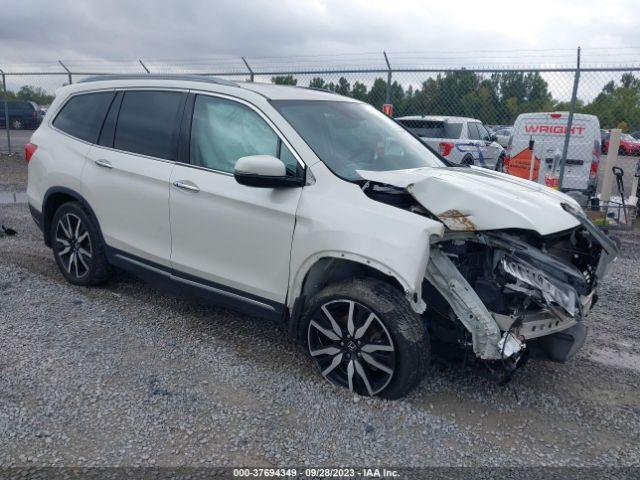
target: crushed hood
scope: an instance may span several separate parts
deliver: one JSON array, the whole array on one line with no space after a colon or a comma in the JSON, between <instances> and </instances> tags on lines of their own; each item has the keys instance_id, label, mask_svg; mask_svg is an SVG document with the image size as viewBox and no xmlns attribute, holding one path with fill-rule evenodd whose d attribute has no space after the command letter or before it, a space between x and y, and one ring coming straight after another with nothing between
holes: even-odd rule
<instances>
[{"instance_id":1,"label":"crushed hood","mask_svg":"<svg viewBox=\"0 0 640 480\"><path fill-rule=\"evenodd\" d=\"M569 196L539 184L490 170L475 167L467 168L425 168L380 172L359 170L358 175L367 180L406 189L420 204L444 223L450 230L463 231L476 231L514 228L532 230L545 235L569 229L577 226L581 223L572 215L563 209L561 204L566 203L580 209L579 205Z\"/></svg>"}]
</instances>

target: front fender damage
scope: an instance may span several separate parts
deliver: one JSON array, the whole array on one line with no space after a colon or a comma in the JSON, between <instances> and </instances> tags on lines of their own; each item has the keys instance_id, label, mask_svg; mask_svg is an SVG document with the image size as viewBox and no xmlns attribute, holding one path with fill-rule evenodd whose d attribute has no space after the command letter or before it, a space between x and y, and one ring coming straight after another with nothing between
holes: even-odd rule
<instances>
[{"instance_id":1,"label":"front fender damage","mask_svg":"<svg viewBox=\"0 0 640 480\"><path fill-rule=\"evenodd\" d=\"M497 323L482 301L456 267L440 248L433 248L425 277L442 295L448 302L458 318L472 335L473 341L473 350L480 359L497 359L501 358L499 347L500 337L500 329Z\"/></svg>"}]
</instances>

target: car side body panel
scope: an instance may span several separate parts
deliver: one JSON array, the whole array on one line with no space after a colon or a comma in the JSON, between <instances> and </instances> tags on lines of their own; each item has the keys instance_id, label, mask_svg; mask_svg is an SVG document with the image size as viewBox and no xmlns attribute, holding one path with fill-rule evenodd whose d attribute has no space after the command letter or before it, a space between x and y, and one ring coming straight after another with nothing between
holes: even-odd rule
<instances>
[{"instance_id":1,"label":"car side body panel","mask_svg":"<svg viewBox=\"0 0 640 480\"><path fill-rule=\"evenodd\" d=\"M444 233L443 223L391 206L373 201L364 194L358 185L337 179L321 162L310 167L316 183L304 187L298 207L291 257L289 293L287 303L291 309L296 299L300 295L307 273L318 260L328 257L340 258L362 263L398 280L414 309L418 312L425 310L421 295L421 286L429 257L431 236L441 237Z\"/></svg>"}]
</instances>

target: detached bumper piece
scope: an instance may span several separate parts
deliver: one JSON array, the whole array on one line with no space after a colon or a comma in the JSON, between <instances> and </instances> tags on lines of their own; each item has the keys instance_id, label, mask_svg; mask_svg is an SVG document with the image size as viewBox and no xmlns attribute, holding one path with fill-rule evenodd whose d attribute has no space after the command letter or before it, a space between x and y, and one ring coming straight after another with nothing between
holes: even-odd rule
<instances>
[{"instance_id":1,"label":"detached bumper piece","mask_svg":"<svg viewBox=\"0 0 640 480\"><path fill-rule=\"evenodd\" d=\"M565 362L573 357L580 348L584 345L587 334L587 328L584 323L578 322L573 326L562 331L530 340L526 343L531 358L547 360L555 362Z\"/></svg>"}]
</instances>

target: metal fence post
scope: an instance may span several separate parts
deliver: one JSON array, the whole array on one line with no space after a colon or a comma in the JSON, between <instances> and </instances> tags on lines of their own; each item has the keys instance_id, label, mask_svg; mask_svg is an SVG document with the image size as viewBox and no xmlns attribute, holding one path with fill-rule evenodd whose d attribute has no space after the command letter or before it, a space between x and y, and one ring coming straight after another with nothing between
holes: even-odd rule
<instances>
[{"instance_id":1,"label":"metal fence post","mask_svg":"<svg viewBox=\"0 0 640 480\"><path fill-rule=\"evenodd\" d=\"M386 98L385 103L390 104L391 104L391 87L392 75L392 71L388 57L385 51L383 51L384 58L387 65L387 73L386 94Z\"/></svg>"},{"instance_id":2,"label":"metal fence post","mask_svg":"<svg viewBox=\"0 0 640 480\"><path fill-rule=\"evenodd\" d=\"M150 74L150 70L147 67L142 61L143 60L139 59L139 62L147 74Z\"/></svg>"},{"instance_id":3,"label":"metal fence post","mask_svg":"<svg viewBox=\"0 0 640 480\"><path fill-rule=\"evenodd\" d=\"M2 76L3 92L4 111L5 123L5 129L7 137L8 154L12 153L11 145L10 128L9 119L8 96L6 84L6 77L4 71L0 68L0 72Z\"/></svg>"},{"instance_id":4,"label":"metal fence post","mask_svg":"<svg viewBox=\"0 0 640 480\"><path fill-rule=\"evenodd\" d=\"M254 80L254 73L252 69L245 58L246 57L241 57L241 58L244 63L250 74L250 82L253 82Z\"/></svg>"},{"instance_id":5,"label":"metal fence post","mask_svg":"<svg viewBox=\"0 0 640 480\"><path fill-rule=\"evenodd\" d=\"M64 69L67 72L69 84L72 84L72 74L70 70L65 66L61 60L58 60L58 62Z\"/></svg>"},{"instance_id":6,"label":"metal fence post","mask_svg":"<svg viewBox=\"0 0 640 480\"><path fill-rule=\"evenodd\" d=\"M558 183L558 188L561 190L563 186L564 172L567 158L574 113L575 111L580 75L580 46L577 49L577 61L572 94L570 105L570 109L566 129L562 155L561 159Z\"/></svg>"}]
</instances>

